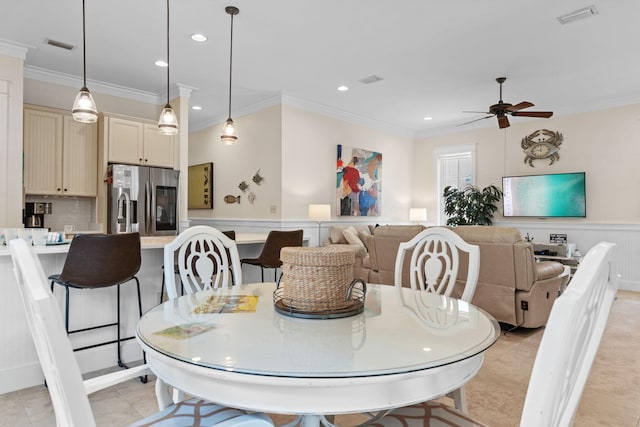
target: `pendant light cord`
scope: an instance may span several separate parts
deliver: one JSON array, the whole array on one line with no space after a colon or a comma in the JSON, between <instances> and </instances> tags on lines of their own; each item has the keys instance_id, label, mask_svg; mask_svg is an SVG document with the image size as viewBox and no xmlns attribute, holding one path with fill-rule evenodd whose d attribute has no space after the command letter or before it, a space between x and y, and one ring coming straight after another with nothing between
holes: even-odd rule
<instances>
[{"instance_id":1,"label":"pendant light cord","mask_svg":"<svg viewBox=\"0 0 640 427\"><path fill-rule=\"evenodd\" d=\"M169 0L167 0L167 105L169 104L170 98L169 90L170 86L170 81L169 77L170 73L170 56L169 58L170 53L170 49L169 47L170 41L169 30L170 32L169 15L170 15L169 10Z\"/></svg>"},{"instance_id":2,"label":"pendant light cord","mask_svg":"<svg viewBox=\"0 0 640 427\"><path fill-rule=\"evenodd\" d=\"M83 87L86 88L86 38L85 17L85 0L83 0L82 2L82 6L83 28Z\"/></svg>"},{"instance_id":3,"label":"pendant light cord","mask_svg":"<svg viewBox=\"0 0 640 427\"><path fill-rule=\"evenodd\" d=\"M231 13L230 42L230 52L229 75L229 99L228 106L229 104L228 111L229 109L228 118L229 120L231 117L231 101L232 79L232 69L233 47L233 25L234 13Z\"/></svg>"}]
</instances>

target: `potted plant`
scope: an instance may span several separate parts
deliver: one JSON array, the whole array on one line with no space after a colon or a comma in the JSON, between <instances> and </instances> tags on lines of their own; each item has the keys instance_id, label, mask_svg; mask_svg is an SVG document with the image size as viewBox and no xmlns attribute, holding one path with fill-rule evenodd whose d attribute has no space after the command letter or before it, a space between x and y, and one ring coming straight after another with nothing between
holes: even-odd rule
<instances>
[{"instance_id":1,"label":"potted plant","mask_svg":"<svg viewBox=\"0 0 640 427\"><path fill-rule=\"evenodd\" d=\"M455 188L450 186L445 187L443 194L445 207L444 212L448 216L447 225L492 225L492 221L493 215L497 209L497 204L500 200L503 194L499 188L493 185L481 189L474 186L468 186L462 189Z\"/></svg>"}]
</instances>

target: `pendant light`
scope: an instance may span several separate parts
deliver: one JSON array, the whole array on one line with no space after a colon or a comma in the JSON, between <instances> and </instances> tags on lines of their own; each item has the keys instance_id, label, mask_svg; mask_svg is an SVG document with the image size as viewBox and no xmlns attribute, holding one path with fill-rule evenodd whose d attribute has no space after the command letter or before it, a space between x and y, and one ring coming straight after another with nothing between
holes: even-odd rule
<instances>
[{"instance_id":1,"label":"pendant light","mask_svg":"<svg viewBox=\"0 0 640 427\"><path fill-rule=\"evenodd\" d=\"M231 102L232 80L232 63L233 41L233 17L239 13L239 9L233 6L227 6L224 11L231 16L230 45L229 77L229 103L228 101L229 110L228 117L225 123L221 137L221 142L227 145L232 145L237 142L237 138L233 122L231 118Z\"/></svg>"},{"instance_id":2,"label":"pendant light","mask_svg":"<svg viewBox=\"0 0 640 427\"><path fill-rule=\"evenodd\" d=\"M98 114L96 106L92 96L86 85L86 53L85 4L85 0L82 0L82 7L83 29L83 85L74 101L72 109L72 116L75 121L83 123L96 123L98 116Z\"/></svg>"},{"instance_id":3,"label":"pendant light","mask_svg":"<svg viewBox=\"0 0 640 427\"><path fill-rule=\"evenodd\" d=\"M158 124L159 132L164 135L176 135L178 132L178 122L177 117L169 102L170 94L170 85L169 81L170 71L170 64L169 51L170 39L169 32L170 34L169 18L170 14L169 9L169 0L167 0L167 101L161 112Z\"/></svg>"}]
</instances>

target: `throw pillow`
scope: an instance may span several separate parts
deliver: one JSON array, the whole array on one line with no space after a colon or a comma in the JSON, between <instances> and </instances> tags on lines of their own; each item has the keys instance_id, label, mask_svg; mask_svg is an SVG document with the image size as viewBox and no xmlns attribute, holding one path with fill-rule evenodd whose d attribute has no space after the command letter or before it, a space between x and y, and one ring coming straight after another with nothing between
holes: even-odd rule
<instances>
[{"instance_id":1,"label":"throw pillow","mask_svg":"<svg viewBox=\"0 0 640 427\"><path fill-rule=\"evenodd\" d=\"M335 244L346 244L348 243L345 238L343 234L343 228L341 227L330 226L329 230L330 232L330 243Z\"/></svg>"},{"instance_id":2,"label":"throw pillow","mask_svg":"<svg viewBox=\"0 0 640 427\"><path fill-rule=\"evenodd\" d=\"M351 244L356 245L360 247L365 250L366 250L366 246L364 244L360 239L358 236L358 233L356 229L352 226L350 226L343 230L343 234L348 243Z\"/></svg>"}]
</instances>

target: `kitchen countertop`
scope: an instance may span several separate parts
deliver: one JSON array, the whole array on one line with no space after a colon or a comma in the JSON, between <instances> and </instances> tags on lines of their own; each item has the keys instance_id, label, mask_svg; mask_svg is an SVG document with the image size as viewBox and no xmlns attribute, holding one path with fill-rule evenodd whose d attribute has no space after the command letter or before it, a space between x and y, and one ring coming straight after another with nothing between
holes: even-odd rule
<instances>
[{"instance_id":1,"label":"kitchen countertop","mask_svg":"<svg viewBox=\"0 0 640 427\"><path fill-rule=\"evenodd\" d=\"M141 236L141 249L162 249L167 244L173 240L177 236ZM236 233L236 244L255 244L264 243L267 234L253 233ZM42 246L34 246L35 254L52 254L67 253L70 244L56 244L58 245ZM11 255L7 246L0 246L0 256L8 256Z\"/></svg>"}]
</instances>

